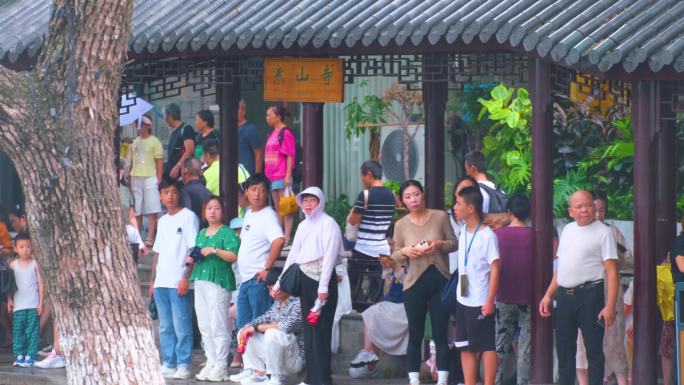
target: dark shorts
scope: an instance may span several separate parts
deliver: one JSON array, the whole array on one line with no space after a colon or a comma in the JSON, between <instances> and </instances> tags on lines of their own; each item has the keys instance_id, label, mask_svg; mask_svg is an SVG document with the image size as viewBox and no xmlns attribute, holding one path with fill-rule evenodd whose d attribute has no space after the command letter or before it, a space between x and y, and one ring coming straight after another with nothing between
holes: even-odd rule
<instances>
[{"instance_id":1,"label":"dark shorts","mask_svg":"<svg viewBox=\"0 0 684 385\"><path fill-rule=\"evenodd\" d=\"M458 302L455 314L455 347L459 349L474 352L496 351L495 340L495 314L484 317L481 314L481 307L472 307L466 306Z\"/></svg>"}]
</instances>

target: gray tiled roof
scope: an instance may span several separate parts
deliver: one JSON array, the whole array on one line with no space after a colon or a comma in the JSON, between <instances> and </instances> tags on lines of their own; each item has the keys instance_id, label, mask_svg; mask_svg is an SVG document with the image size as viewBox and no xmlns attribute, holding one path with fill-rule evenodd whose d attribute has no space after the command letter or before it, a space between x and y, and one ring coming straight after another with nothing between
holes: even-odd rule
<instances>
[{"instance_id":1,"label":"gray tiled roof","mask_svg":"<svg viewBox=\"0 0 684 385\"><path fill-rule=\"evenodd\" d=\"M645 62L654 72L671 65L678 72L684 71L684 1L670 0L137 0L133 20L134 27L130 40L131 54L169 55L206 49L234 52L247 49L301 48L330 48L398 45L409 46L461 43L469 44L475 40L510 46L570 65L591 66L605 72L619 64L629 73ZM36 56L43 42L50 15L51 0L0 0L0 61L15 62L23 54L31 58Z\"/></svg>"}]
</instances>

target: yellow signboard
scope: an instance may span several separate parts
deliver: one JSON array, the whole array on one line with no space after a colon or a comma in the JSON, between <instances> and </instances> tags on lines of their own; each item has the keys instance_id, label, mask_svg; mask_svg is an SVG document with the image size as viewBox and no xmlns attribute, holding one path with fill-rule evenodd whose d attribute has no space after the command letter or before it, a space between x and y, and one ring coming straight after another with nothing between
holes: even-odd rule
<instances>
[{"instance_id":1,"label":"yellow signboard","mask_svg":"<svg viewBox=\"0 0 684 385\"><path fill-rule=\"evenodd\" d=\"M271 101L312 102L336 102L340 103L344 101L344 61L340 59L310 58L264 58L264 100Z\"/></svg>"}]
</instances>

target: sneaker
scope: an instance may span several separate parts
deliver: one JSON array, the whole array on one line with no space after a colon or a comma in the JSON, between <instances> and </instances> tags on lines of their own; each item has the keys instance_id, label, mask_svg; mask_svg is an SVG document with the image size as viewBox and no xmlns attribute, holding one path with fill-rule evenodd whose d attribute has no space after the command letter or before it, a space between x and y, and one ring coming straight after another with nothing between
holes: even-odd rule
<instances>
[{"instance_id":1,"label":"sneaker","mask_svg":"<svg viewBox=\"0 0 684 385\"><path fill-rule=\"evenodd\" d=\"M269 379L267 375L262 376L255 374L254 374L248 378L243 380L241 383L243 385L266 385L269 381Z\"/></svg>"},{"instance_id":2,"label":"sneaker","mask_svg":"<svg viewBox=\"0 0 684 385\"><path fill-rule=\"evenodd\" d=\"M349 370L349 376L354 379L365 379L369 378L369 370L368 366L363 365L365 366L359 367L350 367Z\"/></svg>"},{"instance_id":3,"label":"sneaker","mask_svg":"<svg viewBox=\"0 0 684 385\"><path fill-rule=\"evenodd\" d=\"M31 368L35 366L35 361L30 357L32 356L27 355L24 360L23 363L20 364L20 367L25 368Z\"/></svg>"},{"instance_id":4,"label":"sneaker","mask_svg":"<svg viewBox=\"0 0 684 385\"><path fill-rule=\"evenodd\" d=\"M359 368L371 364L371 365L376 364L379 360L378 356L374 353L362 349L357 355L350 363L350 366L354 368Z\"/></svg>"},{"instance_id":5,"label":"sneaker","mask_svg":"<svg viewBox=\"0 0 684 385\"><path fill-rule=\"evenodd\" d=\"M39 368L47 369L51 369L64 368L65 366L65 362L64 357L56 353L54 348L47 357L41 361L36 363L35 366Z\"/></svg>"},{"instance_id":6,"label":"sneaker","mask_svg":"<svg viewBox=\"0 0 684 385\"><path fill-rule=\"evenodd\" d=\"M189 368L185 367L178 367L174 375L173 374L173 379L190 379L192 376L190 371Z\"/></svg>"},{"instance_id":7,"label":"sneaker","mask_svg":"<svg viewBox=\"0 0 684 385\"><path fill-rule=\"evenodd\" d=\"M237 383L241 383L242 381L243 380L248 378L252 376L253 375L253 371L249 369L246 369L241 372L237 374L229 376L229 381L232 382Z\"/></svg>"},{"instance_id":8,"label":"sneaker","mask_svg":"<svg viewBox=\"0 0 684 385\"><path fill-rule=\"evenodd\" d=\"M161 372L164 378L171 379L172 379L176 372L176 368L172 368L167 366L164 364L163 366L162 364Z\"/></svg>"},{"instance_id":9,"label":"sneaker","mask_svg":"<svg viewBox=\"0 0 684 385\"><path fill-rule=\"evenodd\" d=\"M199 381L207 381L209 375L213 369L214 368L213 364L209 363L206 363L206 364L202 369L196 376L195 374L195 379Z\"/></svg>"},{"instance_id":10,"label":"sneaker","mask_svg":"<svg viewBox=\"0 0 684 385\"><path fill-rule=\"evenodd\" d=\"M212 369L207 376L207 381L214 382L225 382L228 377L228 373L227 368L224 363L223 365L217 365L212 367Z\"/></svg>"},{"instance_id":11,"label":"sneaker","mask_svg":"<svg viewBox=\"0 0 684 385\"><path fill-rule=\"evenodd\" d=\"M18 355L16 359L14 363L13 362L13 367L22 367L24 363L24 356L22 355Z\"/></svg>"}]
</instances>

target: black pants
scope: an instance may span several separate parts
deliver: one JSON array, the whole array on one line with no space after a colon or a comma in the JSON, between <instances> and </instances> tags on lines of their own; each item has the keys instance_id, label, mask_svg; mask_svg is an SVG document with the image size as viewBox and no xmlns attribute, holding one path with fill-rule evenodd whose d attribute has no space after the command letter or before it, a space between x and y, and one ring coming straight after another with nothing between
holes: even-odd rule
<instances>
[{"instance_id":1,"label":"black pants","mask_svg":"<svg viewBox=\"0 0 684 385\"><path fill-rule=\"evenodd\" d=\"M331 349L332 329L338 298L338 287L334 270L327 290L329 295L325 305L321 311L318 324L314 326L309 324L306 319L317 298L319 282L300 272L301 292L300 300L303 323L303 332L305 348L305 360L306 370L305 383L311 385L332 385L331 360Z\"/></svg>"},{"instance_id":2,"label":"black pants","mask_svg":"<svg viewBox=\"0 0 684 385\"><path fill-rule=\"evenodd\" d=\"M437 269L434 265L431 265L410 288L404 291L404 304L409 326L409 340L407 352L407 366L408 372L419 372L421 357L422 342L424 338L425 323L427 311L430 311L432 334L436 347L437 368L441 371L448 371L450 366L447 336L447 328L450 316L441 302L441 294L448 280Z\"/></svg>"},{"instance_id":3,"label":"black pants","mask_svg":"<svg viewBox=\"0 0 684 385\"><path fill-rule=\"evenodd\" d=\"M576 288L572 293L568 293L564 288L558 288L555 298L557 304L555 315L559 379L559 385L574 385L576 380L576 344L579 328L582 333L588 361L588 376L590 385L603 385L605 359L603 349L604 329L597 323L598 315L604 306L604 285L600 282L584 288Z\"/></svg>"},{"instance_id":4,"label":"black pants","mask_svg":"<svg viewBox=\"0 0 684 385\"><path fill-rule=\"evenodd\" d=\"M348 273L351 291L353 308L359 313L376 303L381 301L383 297L384 282L382 278L382 269L378 258L369 256L352 249L352 255L349 262ZM367 282L364 286L364 281Z\"/></svg>"}]
</instances>

